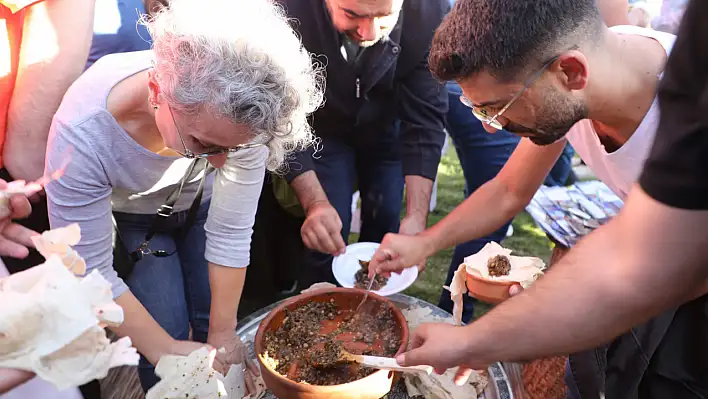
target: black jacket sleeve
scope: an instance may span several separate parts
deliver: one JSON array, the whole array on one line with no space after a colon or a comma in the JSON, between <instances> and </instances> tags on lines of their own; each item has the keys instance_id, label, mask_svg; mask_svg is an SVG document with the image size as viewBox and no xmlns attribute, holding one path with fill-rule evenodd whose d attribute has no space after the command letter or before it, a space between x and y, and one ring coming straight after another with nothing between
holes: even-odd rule
<instances>
[{"instance_id":1,"label":"black jacket sleeve","mask_svg":"<svg viewBox=\"0 0 708 399\"><path fill-rule=\"evenodd\" d=\"M315 170L313 158L316 156L316 150L319 144L315 143L304 150L290 155L287 160L287 168L285 176L284 176L288 183L289 183L299 175L311 170Z\"/></svg>"},{"instance_id":2,"label":"black jacket sleeve","mask_svg":"<svg viewBox=\"0 0 708 399\"><path fill-rule=\"evenodd\" d=\"M420 176L433 180L435 179L443 145L445 140L445 116L448 110L448 97L446 87L434 78L428 68L427 54L409 75L401 86L399 112L401 123L401 135L403 172L404 176Z\"/></svg>"},{"instance_id":3,"label":"black jacket sleeve","mask_svg":"<svg viewBox=\"0 0 708 399\"><path fill-rule=\"evenodd\" d=\"M666 205L686 209L708 209L708 48L705 41L708 36L708 0L692 0L687 8L658 90L659 103L661 112L659 126L653 146L639 181L641 187L649 196Z\"/></svg>"},{"instance_id":4,"label":"black jacket sleeve","mask_svg":"<svg viewBox=\"0 0 708 399\"><path fill-rule=\"evenodd\" d=\"M413 32L408 36L403 38L406 42L403 48L409 47L421 49L417 57L412 60L415 66L404 78L399 93L399 113L401 124L401 138L404 176L417 175L433 180L435 179L443 145L445 140L445 121L448 110L448 94L444 84L433 77L428 67L428 56L434 32L451 8L451 3L447 0L424 0L411 3L411 7L418 8L417 12L404 16L405 32Z\"/></svg>"}]
</instances>

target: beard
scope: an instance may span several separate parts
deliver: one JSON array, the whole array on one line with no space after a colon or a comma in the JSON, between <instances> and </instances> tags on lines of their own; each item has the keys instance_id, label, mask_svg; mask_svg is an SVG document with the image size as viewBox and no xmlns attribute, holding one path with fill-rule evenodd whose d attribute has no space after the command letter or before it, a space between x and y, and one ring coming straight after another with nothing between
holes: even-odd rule
<instances>
[{"instance_id":1,"label":"beard","mask_svg":"<svg viewBox=\"0 0 708 399\"><path fill-rule=\"evenodd\" d=\"M366 48L373 46L380 41L384 37L389 33L387 32L380 32L374 40L362 41L360 36L357 33L355 29L351 31L347 31L343 33L352 41L358 45L359 47Z\"/></svg>"},{"instance_id":2,"label":"beard","mask_svg":"<svg viewBox=\"0 0 708 399\"><path fill-rule=\"evenodd\" d=\"M552 144L563 138L574 124L583 119L586 119L588 114L586 106L579 102L574 102L566 97L554 90L551 90L543 96L547 99L544 107L538 115L536 119L536 126L531 128L509 121L504 128L509 132L525 136L536 145L543 146Z\"/></svg>"}]
</instances>

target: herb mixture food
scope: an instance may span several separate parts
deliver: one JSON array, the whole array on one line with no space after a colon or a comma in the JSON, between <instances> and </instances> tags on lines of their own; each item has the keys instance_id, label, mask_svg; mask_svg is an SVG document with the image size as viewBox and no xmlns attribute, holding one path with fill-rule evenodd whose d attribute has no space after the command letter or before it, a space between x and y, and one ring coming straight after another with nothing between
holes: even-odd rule
<instances>
[{"instance_id":1,"label":"herb mixture food","mask_svg":"<svg viewBox=\"0 0 708 399\"><path fill-rule=\"evenodd\" d=\"M274 331L270 331L265 334L265 357L276 372L294 381L316 385L335 385L347 383L370 375L377 370L348 362L338 362L342 348L353 354L384 356L393 357L401 345L400 332L392 309L384 307L373 310L365 305L359 312L352 316L353 309L339 309L333 298L325 302L311 302L292 310L285 310L284 322ZM371 304L381 306L376 302Z\"/></svg>"},{"instance_id":2,"label":"herb mixture food","mask_svg":"<svg viewBox=\"0 0 708 399\"><path fill-rule=\"evenodd\" d=\"M509 258L504 255L496 255L489 258L487 265L488 270L490 276L498 277L505 276L509 274L511 268L511 264Z\"/></svg>"},{"instance_id":3,"label":"herb mixture food","mask_svg":"<svg viewBox=\"0 0 708 399\"><path fill-rule=\"evenodd\" d=\"M361 289L368 289L369 285L371 281L368 276L368 271L369 261L365 261L359 260L361 268L356 272L355 277L355 282L354 287ZM373 291L377 291L385 286L388 282L388 278L378 275L374 275L374 280L373 284L371 288Z\"/></svg>"}]
</instances>

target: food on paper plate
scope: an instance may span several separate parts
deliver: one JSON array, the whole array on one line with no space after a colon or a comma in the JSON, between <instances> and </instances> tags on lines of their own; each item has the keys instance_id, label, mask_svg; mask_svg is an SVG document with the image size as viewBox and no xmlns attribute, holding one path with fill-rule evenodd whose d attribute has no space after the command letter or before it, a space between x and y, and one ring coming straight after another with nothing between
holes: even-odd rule
<instances>
[{"instance_id":1,"label":"food on paper plate","mask_svg":"<svg viewBox=\"0 0 708 399\"><path fill-rule=\"evenodd\" d=\"M368 289L371 282L368 276L369 271L368 269L370 261L365 261L359 260L360 268L355 275L355 282L354 287L361 289ZM374 281L371 286L371 290L377 291L384 287L388 282L388 278L384 277L380 275L376 274L374 277Z\"/></svg>"},{"instance_id":2,"label":"food on paper plate","mask_svg":"<svg viewBox=\"0 0 708 399\"><path fill-rule=\"evenodd\" d=\"M103 327L107 325L117 326L123 322L123 310L113 301L110 283L95 270L85 277L76 276L77 272L85 273L84 261L68 247L61 247L61 254L52 253L56 248L41 253L48 258L45 263L0 280L0 367L14 368L31 371L60 390L81 385L106 376L110 368L126 365L137 365L139 357L129 338L125 337L114 343L109 342ZM60 230L60 234L66 234L63 243L78 243L81 236L77 226L70 226L65 230ZM56 244L62 241L51 231L39 238L40 242Z\"/></svg>"},{"instance_id":3,"label":"food on paper plate","mask_svg":"<svg viewBox=\"0 0 708 399\"><path fill-rule=\"evenodd\" d=\"M260 376L256 380L256 392L244 397L246 391L244 370L245 366L241 364L231 365L226 376L213 369L213 364L217 351L203 347L191 353L187 356L180 356L170 355L161 357L154 372L162 379L146 393L146 399L182 399L186 398L207 399L254 399L261 398L265 391L265 386Z\"/></svg>"},{"instance_id":4,"label":"food on paper plate","mask_svg":"<svg viewBox=\"0 0 708 399\"><path fill-rule=\"evenodd\" d=\"M463 295L469 292L470 295L482 300L494 303L504 301L509 295L508 291L512 284L518 284L527 289L534 281L544 273L545 264L540 258L512 256L512 251L503 247L495 242L490 242L477 253L467 257L455 273L449 287L444 287L450 291L453 304L453 316L457 324L461 323Z\"/></svg>"}]
</instances>

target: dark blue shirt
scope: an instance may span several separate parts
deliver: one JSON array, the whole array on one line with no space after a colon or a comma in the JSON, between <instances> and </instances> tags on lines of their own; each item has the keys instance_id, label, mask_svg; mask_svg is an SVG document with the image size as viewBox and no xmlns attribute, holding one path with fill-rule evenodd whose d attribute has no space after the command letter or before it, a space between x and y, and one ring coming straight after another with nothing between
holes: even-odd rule
<instances>
[{"instance_id":1,"label":"dark blue shirt","mask_svg":"<svg viewBox=\"0 0 708 399\"><path fill-rule=\"evenodd\" d=\"M94 29L93 40L86 66L87 68L100 58L107 54L147 50L151 48L151 38L145 26L137 23L145 11L143 0L97 0L95 6Z\"/></svg>"}]
</instances>

